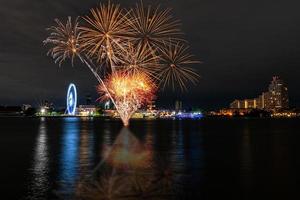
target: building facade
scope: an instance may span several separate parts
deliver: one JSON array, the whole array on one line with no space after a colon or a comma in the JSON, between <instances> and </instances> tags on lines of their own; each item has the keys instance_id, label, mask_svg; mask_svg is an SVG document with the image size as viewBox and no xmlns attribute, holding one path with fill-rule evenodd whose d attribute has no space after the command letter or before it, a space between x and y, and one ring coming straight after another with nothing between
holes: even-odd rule
<instances>
[{"instance_id":1,"label":"building facade","mask_svg":"<svg viewBox=\"0 0 300 200\"><path fill-rule=\"evenodd\" d=\"M268 109L288 109L289 107L288 90L286 86L282 80L279 77L275 76L269 86L267 102L266 101L265 107Z\"/></svg>"},{"instance_id":2,"label":"building facade","mask_svg":"<svg viewBox=\"0 0 300 200\"><path fill-rule=\"evenodd\" d=\"M79 105L76 111L77 114L81 116L93 116L95 115L97 110L95 106L93 105Z\"/></svg>"},{"instance_id":3,"label":"building facade","mask_svg":"<svg viewBox=\"0 0 300 200\"><path fill-rule=\"evenodd\" d=\"M269 83L268 91L264 92L256 98L252 99L239 100L235 100L230 104L230 108L235 109L257 109L273 111L285 109L288 109L289 107L288 89L287 87L282 80L278 76L274 76L270 84Z\"/></svg>"},{"instance_id":4,"label":"building facade","mask_svg":"<svg viewBox=\"0 0 300 200\"><path fill-rule=\"evenodd\" d=\"M246 99L244 100L237 100L233 101L230 105L230 108L235 109L254 109L258 108L257 99Z\"/></svg>"}]
</instances>

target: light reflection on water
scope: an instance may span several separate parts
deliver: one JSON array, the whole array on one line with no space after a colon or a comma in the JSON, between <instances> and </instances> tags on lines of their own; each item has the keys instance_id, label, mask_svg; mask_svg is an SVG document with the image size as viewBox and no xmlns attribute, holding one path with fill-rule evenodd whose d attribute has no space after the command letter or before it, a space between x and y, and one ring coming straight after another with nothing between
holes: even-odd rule
<instances>
[{"instance_id":1,"label":"light reflection on water","mask_svg":"<svg viewBox=\"0 0 300 200\"><path fill-rule=\"evenodd\" d=\"M38 132L36 140L36 144L34 150L34 155L33 166L31 170L32 176L32 182L31 182L29 190L31 195L30 199L35 200L41 199L45 199L49 188L49 168L48 163L49 165L49 156L47 128L45 120L45 118L41 118Z\"/></svg>"},{"instance_id":2,"label":"light reflection on water","mask_svg":"<svg viewBox=\"0 0 300 200\"><path fill-rule=\"evenodd\" d=\"M66 193L72 193L75 185L76 180L78 176L79 153L80 137L80 119L78 118L64 118L63 133L61 140L62 140L61 145L61 149L59 171L60 172L58 180L60 182L61 186L61 192Z\"/></svg>"},{"instance_id":3,"label":"light reflection on water","mask_svg":"<svg viewBox=\"0 0 300 200\"><path fill-rule=\"evenodd\" d=\"M88 117L85 122L87 122L82 124L81 132L80 136L79 155L79 165L80 177L84 177L88 175L91 171L93 166L94 158L94 132L92 127L92 123L90 123L92 119L88 119Z\"/></svg>"},{"instance_id":4,"label":"light reflection on water","mask_svg":"<svg viewBox=\"0 0 300 200\"><path fill-rule=\"evenodd\" d=\"M184 177L187 170L186 162L187 157L195 158L198 162L201 157L199 151L191 151L186 145L188 139L185 135L181 122L172 121L172 128L170 133L164 133L164 130L158 133L155 132L155 124L152 122L146 122L144 132L135 133L141 137L138 137L126 127L117 134L113 132L113 126L108 122L102 122L101 126L99 130L94 128L94 120L87 118L62 118L61 133L52 133L59 137L60 142L57 150L58 154L52 159L57 161L57 171L57 175L49 176L49 151L51 150L48 145L47 123L52 123L44 119L41 119L39 131L36 142L33 172L33 177L30 199L48 199L48 194L52 193L61 199L73 199L75 194L82 192L80 188L97 172L96 182L91 184L96 184L111 178L121 180L129 187L122 193L130 192L134 199L138 199L143 195L164 195L170 198L174 191L179 190L177 183L184 184ZM130 181L133 173L135 182L144 186L143 190L134 190L128 191L129 188L133 188ZM160 141L162 133L164 138L162 145L163 150L156 148ZM135 174L143 174L143 178L139 177ZM89 194L95 192L89 190ZM97 137L94 135L97 130ZM128 178L123 180L124 176ZM52 185L56 185L54 189ZM97 165L96 160L99 161ZM105 172L103 176L103 169Z\"/></svg>"},{"instance_id":5,"label":"light reflection on water","mask_svg":"<svg viewBox=\"0 0 300 200\"><path fill-rule=\"evenodd\" d=\"M171 139L172 143L170 154L170 165L172 166L173 170L178 172L179 173L183 173L183 172L185 168L185 162L181 162L179 161L185 160L186 152L185 153L184 143L184 139L181 121L179 121L177 125L174 121L173 124L172 135Z\"/></svg>"},{"instance_id":6,"label":"light reflection on water","mask_svg":"<svg viewBox=\"0 0 300 200\"><path fill-rule=\"evenodd\" d=\"M8 184L4 185L4 189L15 191L25 190L21 197L34 200L48 200L73 198L78 192L82 183L103 184L110 186L102 189L108 194L115 189L128 189L133 180L135 181L134 194L131 199L141 199L164 192L170 192L170 188L176 191L183 191L176 199L209 199L220 199L224 197L232 199L258 199L263 196L267 199L287 199L298 193L297 178L300 148L298 144L299 136L295 131L299 125L299 120L229 120L207 119L203 121L134 121L131 125L129 130L122 129L120 122L73 118L49 119L2 119L0 141L4 141L1 146L4 160L1 171ZM143 177L133 176L128 171L130 165L136 168L130 172L138 172ZM106 149L115 149L107 158L103 157ZM16 158L7 156L7 152L22 155ZM8 141L15 141L13 150ZM96 190L91 190L90 194L98 194ZM22 132L12 126L22 127ZM90 179L94 171L97 177ZM18 186L15 180L25 187ZM15 168L8 168L9 164ZM110 167L115 170L106 170ZM27 155L31 158L29 163ZM140 163L142 168L137 167ZM17 169L20 173L16 174Z\"/></svg>"}]
</instances>

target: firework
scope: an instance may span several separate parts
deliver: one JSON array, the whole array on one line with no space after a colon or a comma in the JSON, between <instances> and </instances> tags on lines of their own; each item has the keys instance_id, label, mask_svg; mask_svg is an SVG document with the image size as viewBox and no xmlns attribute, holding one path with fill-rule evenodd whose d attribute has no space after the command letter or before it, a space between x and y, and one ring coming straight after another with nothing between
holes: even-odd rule
<instances>
[{"instance_id":1,"label":"firework","mask_svg":"<svg viewBox=\"0 0 300 200\"><path fill-rule=\"evenodd\" d=\"M85 54L80 43L81 32L79 28L79 23L77 17L72 23L72 18L68 17L66 24L55 18L56 25L49 28L46 30L50 31L50 35L44 42L45 45L49 45L51 46L47 54L51 56L55 61L55 63L58 62L60 66L67 58L71 59L73 66L74 58L76 57L80 58L81 61L86 64L99 81L101 82L100 78L96 72L96 67L93 67L93 63L88 61L90 60Z\"/></svg>"},{"instance_id":2,"label":"firework","mask_svg":"<svg viewBox=\"0 0 300 200\"><path fill-rule=\"evenodd\" d=\"M188 53L188 47L184 44L178 43L174 45L171 44L165 45L165 48L162 48L160 52L161 54L161 61L159 73L161 83L163 90L167 86L171 86L174 91L178 84L182 90L187 90L186 83L191 82L195 84L200 76L196 72L191 66L193 64L199 63L199 61L195 61L192 55Z\"/></svg>"},{"instance_id":3,"label":"firework","mask_svg":"<svg viewBox=\"0 0 300 200\"><path fill-rule=\"evenodd\" d=\"M142 45L146 46L154 51L158 48L163 48L163 44L167 42L172 42L180 40L181 30L180 32L179 25L180 25L179 21L174 19L171 14L171 9L165 9L161 10L159 7L155 8L149 6L145 8L142 2L140 4L136 4L136 6L130 14L131 23L129 23L132 29L132 38L133 42Z\"/></svg>"},{"instance_id":4,"label":"firework","mask_svg":"<svg viewBox=\"0 0 300 200\"><path fill-rule=\"evenodd\" d=\"M72 23L71 17L69 17L65 25L57 19L55 21L58 26L52 26L46 30L51 31L50 35L44 42L44 44L48 44L52 46L48 52L48 55L51 55L55 61L55 62L59 62L59 66L68 58L72 59L72 64L76 56L80 58L80 59L90 70L97 79L100 84L102 84L104 90L106 87L101 77L97 72L97 68L89 57L85 53L82 48L80 44L80 40L81 34L79 27L78 18ZM107 93L109 96L110 97L110 93ZM112 100L113 104L115 102Z\"/></svg>"},{"instance_id":5,"label":"firework","mask_svg":"<svg viewBox=\"0 0 300 200\"><path fill-rule=\"evenodd\" d=\"M113 4L109 2L105 4L100 4L97 8L91 9L90 14L81 18L77 18L73 23L70 16L65 24L56 19L56 25L49 28L50 35L43 43L51 45L48 55L51 55L55 61L60 65L67 59L71 59L73 64L74 57L78 57L82 63L86 65L97 79L100 84L99 91L102 96L98 99L104 100L110 99L116 108L124 124L128 125L129 119L135 111L152 100L155 92L160 85L162 89L171 86L174 91L178 85L181 90L186 90L188 82L196 83L199 76L191 66L197 63L188 52L188 49L180 37L179 21L174 19L171 14L171 9L166 9L154 8L150 6L146 7L141 3L136 5L134 9L125 10L121 8L119 4ZM83 20L79 25L79 19Z\"/></svg>"},{"instance_id":6,"label":"firework","mask_svg":"<svg viewBox=\"0 0 300 200\"><path fill-rule=\"evenodd\" d=\"M121 61L120 65L119 66L125 71L130 74L141 73L143 73L150 77L154 79L158 79L156 71L159 61L160 58L157 56L152 54L152 51L148 48L144 46L141 45L135 46L129 44L126 52L125 52L120 55Z\"/></svg>"},{"instance_id":7,"label":"firework","mask_svg":"<svg viewBox=\"0 0 300 200\"><path fill-rule=\"evenodd\" d=\"M80 33L78 27L78 19L76 19L73 24L72 21L71 17L68 17L68 19L65 26L60 20L56 19L55 20L57 26L52 26L47 30L51 31L50 35L44 42L44 44L48 44L52 45L52 46L48 52L48 55L51 55L55 61L55 63L58 62L60 66L68 57L72 60L72 65L74 59L76 55L78 55L80 48L79 41Z\"/></svg>"},{"instance_id":8,"label":"firework","mask_svg":"<svg viewBox=\"0 0 300 200\"><path fill-rule=\"evenodd\" d=\"M99 93L102 94L103 98L107 98L108 92L114 101L119 114L125 126L128 126L129 120L133 113L143 105L151 101L154 97L155 85L151 79L146 74L142 73L129 73L125 71L117 71L105 80L105 85L107 89L103 88L103 85L100 85L98 89Z\"/></svg>"},{"instance_id":9,"label":"firework","mask_svg":"<svg viewBox=\"0 0 300 200\"><path fill-rule=\"evenodd\" d=\"M87 51L87 55L91 57L96 57L97 62L101 62L107 58L111 65L113 61L115 64L118 60L115 55L116 51L124 51L124 44L121 44L129 37L125 36L130 32L127 16L124 12L120 7L120 5L115 5L109 2L108 1L108 5L102 4L97 8L91 10L91 16L83 17L88 26L81 26L80 28L82 31L82 35L81 39L84 47L83 48Z\"/></svg>"}]
</instances>

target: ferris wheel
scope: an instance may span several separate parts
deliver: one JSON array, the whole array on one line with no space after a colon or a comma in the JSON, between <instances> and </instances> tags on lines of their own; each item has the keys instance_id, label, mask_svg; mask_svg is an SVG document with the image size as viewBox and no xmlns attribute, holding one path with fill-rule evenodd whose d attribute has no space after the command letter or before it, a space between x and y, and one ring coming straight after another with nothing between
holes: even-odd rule
<instances>
[{"instance_id":1,"label":"ferris wheel","mask_svg":"<svg viewBox=\"0 0 300 200\"><path fill-rule=\"evenodd\" d=\"M77 104L77 92L75 84L71 83L68 88L66 103L67 105L67 114L70 115L75 115Z\"/></svg>"}]
</instances>

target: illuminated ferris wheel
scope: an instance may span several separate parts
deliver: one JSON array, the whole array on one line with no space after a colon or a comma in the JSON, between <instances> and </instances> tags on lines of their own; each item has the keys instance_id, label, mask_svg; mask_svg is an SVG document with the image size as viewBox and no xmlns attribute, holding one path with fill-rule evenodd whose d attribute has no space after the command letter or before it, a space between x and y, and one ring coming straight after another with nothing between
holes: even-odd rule
<instances>
[{"instance_id":1,"label":"illuminated ferris wheel","mask_svg":"<svg viewBox=\"0 0 300 200\"><path fill-rule=\"evenodd\" d=\"M67 114L70 115L75 115L75 113L77 105L77 93L76 86L72 83L71 83L68 88L66 103L67 105Z\"/></svg>"}]
</instances>

